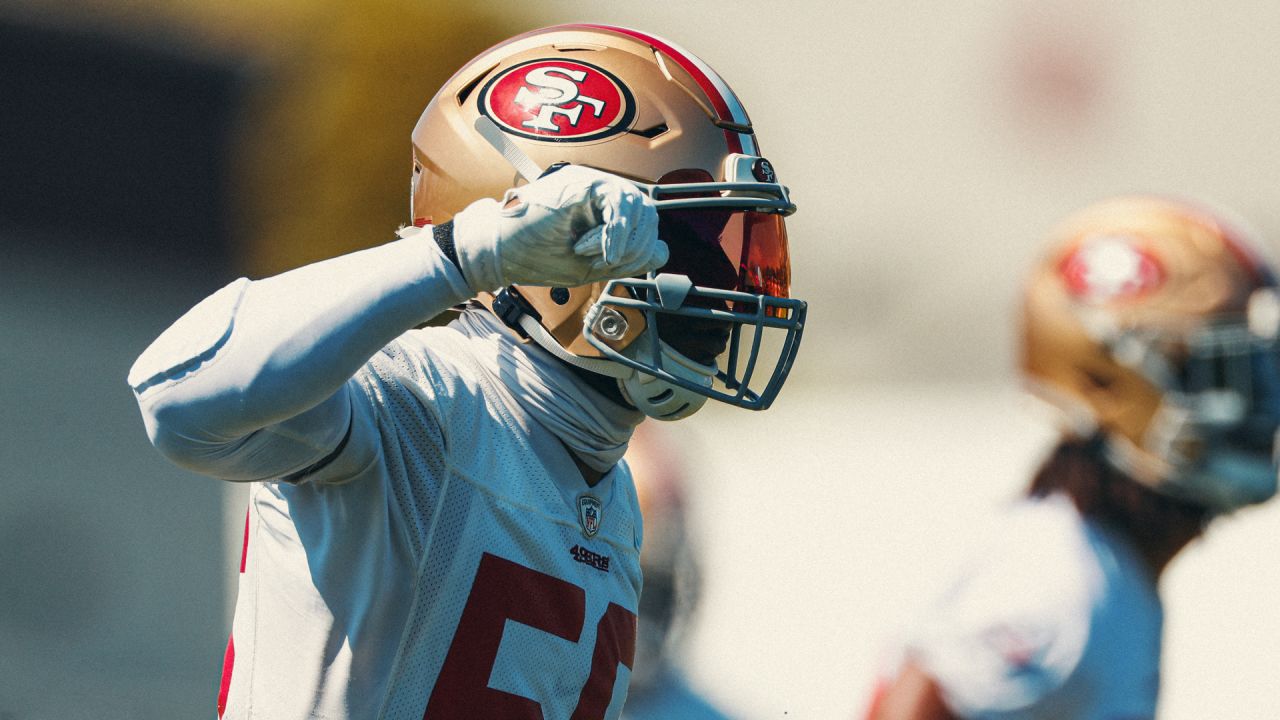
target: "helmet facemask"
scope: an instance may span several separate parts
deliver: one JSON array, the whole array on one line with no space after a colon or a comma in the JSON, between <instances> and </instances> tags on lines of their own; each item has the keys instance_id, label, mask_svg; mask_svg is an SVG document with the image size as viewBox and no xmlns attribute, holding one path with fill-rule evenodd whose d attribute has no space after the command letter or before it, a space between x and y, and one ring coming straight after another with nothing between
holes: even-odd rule
<instances>
[{"instance_id":1,"label":"helmet facemask","mask_svg":"<svg viewBox=\"0 0 1280 720\"><path fill-rule=\"evenodd\" d=\"M583 329L587 340L602 356L662 382L672 391L681 390L749 409L763 410L772 403L792 366L803 330L806 308L803 302L788 298L790 269L783 215L794 209L781 185L743 182L733 174L737 168L750 168L755 159L732 155L727 167L728 182L716 183L696 171L678 171L663 178L686 181L639 186L657 201L660 235L672 250L668 264L643 279L612 280L589 312ZM622 352L609 346L602 321L624 308L640 311L657 333L647 333ZM771 352L762 352L773 335Z\"/></svg>"},{"instance_id":2,"label":"helmet facemask","mask_svg":"<svg viewBox=\"0 0 1280 720\"><path fill-rule=\"evenodd\" d=\"M669 263L644 277L608 281L584 316L582 336L604 362L574 357L553 337L532 327L540 318L513 318L524 333L565 361L591 371L615 377L625 399L648 416L662 420L678 420L695 413L709 398L752 410L767 410L783 385L797 354L806 314L806 303L789 298L790 267L784 217L796 210L785 187L775 182L772 168L765 159L733 153L725 160L726 181L715 182L707 172L693 169L672 171L655 184L632 182L655 201L659 217L659 235L671 249ZM536 167L519 149L480 120L476 127L520 173L532 173ZM644 329L636 336L628 318L640 314ZM540 292L538 288L523 288L523 294Z\"/></svg>"},{"instance_id":3,"label":"helmet facemask","mask_svg":"<svg viewBox=\"0 0 1280 720\"><path fill-rule=\"evenodd\" d=\"M1160 484L1168 494L1209 507L1219 513L1267 500L1277 492L1277 471L1274 449L1280 424L1280 353L1274 328L1260 328L1255 318L1220 318L1190 333L1178 360L1148 361L1146 375L1165 390L1165 401L1148 430L1148 448L1167 459L1170 469ZM1273 289L1255 291L1255 296L1275 298Z\"/></svg>"}]
</instances>

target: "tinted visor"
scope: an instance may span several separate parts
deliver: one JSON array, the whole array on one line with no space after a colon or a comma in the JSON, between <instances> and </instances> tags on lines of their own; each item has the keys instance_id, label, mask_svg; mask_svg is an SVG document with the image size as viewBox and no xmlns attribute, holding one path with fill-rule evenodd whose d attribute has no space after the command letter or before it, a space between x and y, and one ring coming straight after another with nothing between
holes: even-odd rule
<instances>
[{"instance_id":1,"label":"tinted visor","mask_svg":"<svg viewBox=\"0 0 1280 720\"><path fill-rule=\"evenodd\" d=\"M679 170L664 176L658 184L666 189L658 201L659 237L666 241L671 252L669 263L657 271L688 276L696 286L778 297L789 298L790 266L784 219L782 214L734 207L732 201L725 202L729 207L692 207L663 209L672 201L696 197L703 198L721 197L717 192L677 193L680 184L712 181L711 175L702 170Z\"/></svg>"},{"instance_id":2,"label":"tinted visor","mask_svg":"<svg viewBox=\"0 0 1280 720\"><path fill-rule=\"evenodd\" d=\"M666 241L670 250L670 260L658 272L688 276L695 286L786 298L789 291L790 269L783 218L778 214L714 208L688 208L659 211L659 236ZM678 317L663 314L658 317L658 335L683 354L703 364L711 364L729 343L730 323L702 318ZM746 304L695 295L686 300L689 306L738 312L751 312ZM766 308L766 314L777 318L779 309Z\"/></svg>"},{"instance_id":3,"label":"tinted visor","mask_svg":"<svg viewBox=\"0 0 1280 720\"><path fill-rule=\"evenodd\" d=\"M659 210L659 237L667 242L671 254L668 262L659 272L687 275L697 286L779 297L789 297L790 267L784 220L781 215L755 211L709 208Z\"/></svg>"}]
</instances>

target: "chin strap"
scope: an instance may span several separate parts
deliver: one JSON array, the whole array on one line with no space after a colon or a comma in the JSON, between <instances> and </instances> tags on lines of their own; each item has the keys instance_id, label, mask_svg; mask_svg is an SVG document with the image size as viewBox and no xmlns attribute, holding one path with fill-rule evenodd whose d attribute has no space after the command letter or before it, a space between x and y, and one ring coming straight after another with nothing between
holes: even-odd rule
<instances>
[{"instance_id":1,"label":"chin strap","mask_svg":"<svg viewBox=\"0 0 1280 720\"><path fill-rule=\"evenodd\" d=\"M612 361L600 358L588 358L575 355L564 349L545 327L530 315L524 313L517 321L520 329L532 340L562 361L579 368L618 379L623 379L629 376L633 371Z\"/></svg>"},{"instance_id":2,"label":"chin strap","mask_svg":"<svg viewBox=\"0 0 1280 720\"><path fill-rule=\"evenodd\" d=\"M522 337L533 341L559 359L573 366L592 372L615 378L621 379L631 374L631 370L612 361L600 358L587 358L569 353L541 323L536 313L514 288L505 288L494 294L493 311L504 323Z\"/></svg>"}]
</instances>

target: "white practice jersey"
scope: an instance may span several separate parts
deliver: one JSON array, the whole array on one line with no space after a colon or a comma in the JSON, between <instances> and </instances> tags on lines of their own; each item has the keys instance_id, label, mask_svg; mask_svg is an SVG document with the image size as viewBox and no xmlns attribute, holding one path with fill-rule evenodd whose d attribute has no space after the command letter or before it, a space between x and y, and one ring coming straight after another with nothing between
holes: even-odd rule
<instances>
[{"instance_id":1,"label":"white practice jersey","mask_svg":"<svg viewBox=\"0 0 1280 720\"><path fill-rule=\"evenodd\" d=\"M402 241L334 261L343 283L325 286L323 263L261 282L235 282L184 317L141 357L130 376L153 439L171 458L203 473L255 482L248 511L243 570L224 679L224 718L543 719L618 718L625 695L635 640L641 525L634 487L625 464L616 465L595 487L588 487L563 444L521 410L505 386L480 370L484 347L453 328L414 329L383 345L390 328L407 327L464 296L465 287L432 242ZM338 298L363 278L377 287Z\"/></svg>"},{"instance_id":2,"label":"white practice jersey","mask_svg":"<svg viewBox=\"0 0 1280 720\"><path fill-rule=\"evenodd\" d=\"M549 463L533 450L534 440L500 387L491 387L467 367L466 338L449 328L412 331L376 356L351 382L353 429L340 456L301 483L259 483L252 492L244 570L233 630L234 653L225 718L526 718L615 717L621 707L627 676L618 677L619 665L631 662L640 579L638 506L629 474L621 465L588 489L567 453L544 437ZM595 515L590 538L584 528L588 507Z\"/></svg>"},{"instance_id":3,"label":"white practice jersey","mask_svg":"<svg viewBox=\"0 0 1280 720\"><path fill-rule=\"evenodd\" d=\"M1149 720L1154 717L1159 683L1162 613L1152 574L1127 541L1081 516L1067 497L1055 495L1045 499L1020 502L1003 517L988 542L980 545L972 558L910 634L905 652L937 681L950 710L968 720Z\"/></svg>"}]
</instances>

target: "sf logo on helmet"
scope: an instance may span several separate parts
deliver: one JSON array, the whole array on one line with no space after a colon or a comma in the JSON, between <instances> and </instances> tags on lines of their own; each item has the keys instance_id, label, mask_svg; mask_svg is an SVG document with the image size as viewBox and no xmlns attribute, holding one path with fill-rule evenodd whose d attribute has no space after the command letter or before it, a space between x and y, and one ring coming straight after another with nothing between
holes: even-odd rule
<instances>
[{"instance_id":1,"label":"sf logo on helmet","mask_svg":"<svg viewBox=\"0 0 1280 720\"><path fill-rule=\"evenodd\" d=\"M1088 236L1059 262L1059 271L1070 294L1083 301L1101 303L1144 296L1163 284L1164 273L1159 261L1134 238L1121 235L1101 234Z\"/></svg>"},{"instance_id":2,"label":"sf logo on helmet","mask_svg":"<svg viewBox=\"0 0 1280 720\"><path fill-rule=\"evenodd\" d=\"M634 118L635 106L631 92L618 78L605 70L585 62L563 59L542 59L522 63L499 73L485 85L478 98L478 109L507 133L530 139L557 142L577 142L601 139L626 130Z\"/></svg>"},{"instance_id":3,"label":"sf logo on helmet","mask_svg":"<svg viewBox=\"0 0 1280 720\"><path fill-rule=\"evenodd\" d=\"M529 72L525 77L525 83L540 88L535 93L526 86L519 87L514 101L524 107L538 112L537 116L521 124L526 127L558 133L561 129L551 120L556 113L567 117L571 126L577 126L584 107L589 105L594 112L594 117L599 118L605 109L605 101L579 94L578 84L584 81L588 74L586 70L554 67L539 67Z\"/></svg>"}]
</instances>

